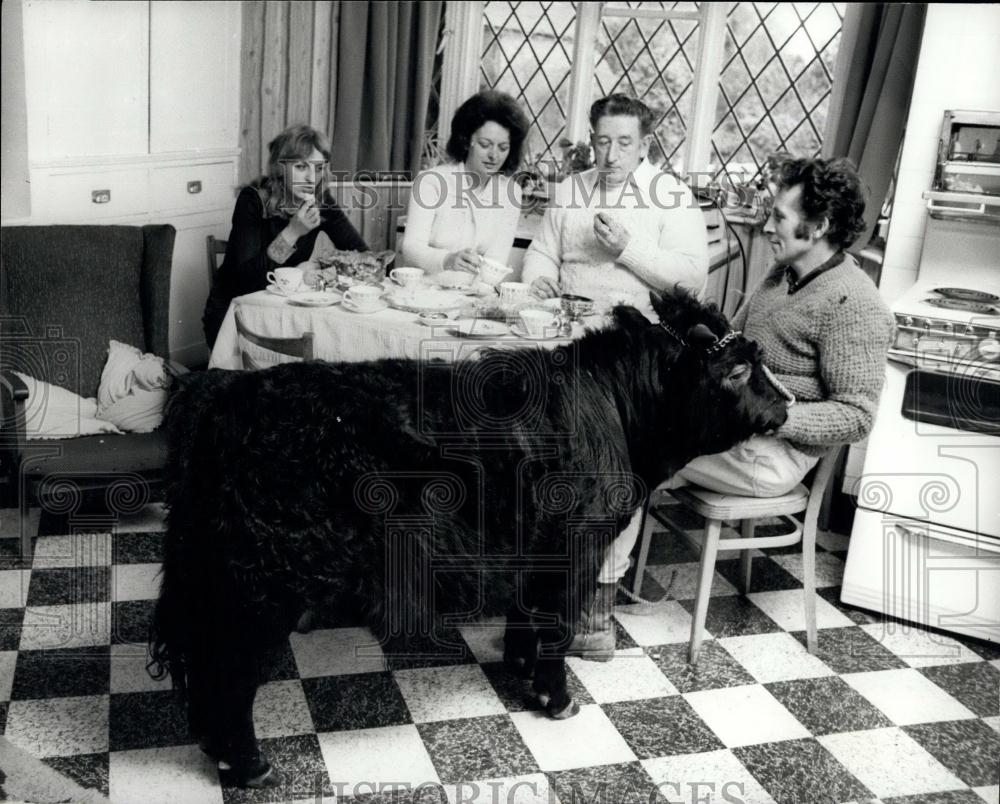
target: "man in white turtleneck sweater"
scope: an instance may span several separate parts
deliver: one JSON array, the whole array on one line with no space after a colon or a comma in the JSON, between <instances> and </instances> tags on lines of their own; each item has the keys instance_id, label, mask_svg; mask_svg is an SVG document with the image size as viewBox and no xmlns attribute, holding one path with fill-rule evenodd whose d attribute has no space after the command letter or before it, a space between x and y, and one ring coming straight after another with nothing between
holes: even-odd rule
<instances>
[{"instance_id":1,"label":"man in white turtleneck sweater","mask_svg":"<svg viewBox=\"0 0 1000 804\"><path fill-rule=\"evenodd\" d=\"M624 95L612 95L595 102L589 111L596 168L569 177L557 186L551 206L546 211L538 234L525 254L522 277L542 299L565 292L594 298L599 311L606 311L618 303L631 304L656 321L649 302L649 289L666 290L678 284L698 294L704 290L708 264L706 227L703 215L687 187L670 174L661 172L646 159L652 136L653 114L642 102Z\"/></svg>"}]
</instances>

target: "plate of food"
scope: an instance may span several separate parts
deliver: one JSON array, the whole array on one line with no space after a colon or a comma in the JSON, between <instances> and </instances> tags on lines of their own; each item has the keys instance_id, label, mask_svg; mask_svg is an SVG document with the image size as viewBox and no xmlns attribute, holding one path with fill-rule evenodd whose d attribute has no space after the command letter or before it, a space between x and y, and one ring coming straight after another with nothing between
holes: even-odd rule
<instances>
[{"instance_id":1,"label":"plate of food","mask_svg":"<svg viewBox=\"0 0 1000 804\"><path fill-rule=\"evenodd\" d=\"M418 313L453 310L462 307L466 302L465 297L462 293L431 288L400 288L393 291L386 296L386 300L392 307L409 312Z\"/></svg>"}]
</instances>

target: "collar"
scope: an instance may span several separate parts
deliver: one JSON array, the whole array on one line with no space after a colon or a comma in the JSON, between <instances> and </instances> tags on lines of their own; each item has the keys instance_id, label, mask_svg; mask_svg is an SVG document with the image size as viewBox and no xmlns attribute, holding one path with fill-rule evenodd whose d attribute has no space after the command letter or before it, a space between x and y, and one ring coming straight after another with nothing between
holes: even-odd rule
<instances>
[{"instance_id":1,"label":"collar","mask_svg":"<svg viewBox=\"0 0 1000 804\"><path fill-rule=\"evenodd\" d=\"M788 295L791 295L801 290L820 275L840 265L845 260L846 256L845 252L841 250L832 255L828 260L802 277L798 277L794 269L790 266L782 266L783 274L788 286Z\"/></svg>"},{"instance_id":2,"label":"collar","mask_svg":"<svg viewBox=\"0 0 1000 804\"><path fill-rule=\"evenodd\" d=\"M650 189L656 176L662 172L659 167L653 164L647 156L633 171L629 180L648 202L650 201ZM596 188L600 178L600 173L596 168L592 168L581 175L587 176L589 186L588 189L592 191ZM630 192L635 190L626 191L627 184L623 184L615 188L608 188L609 195L617 189L620 193Z\"/></svg>"}]
</instances>

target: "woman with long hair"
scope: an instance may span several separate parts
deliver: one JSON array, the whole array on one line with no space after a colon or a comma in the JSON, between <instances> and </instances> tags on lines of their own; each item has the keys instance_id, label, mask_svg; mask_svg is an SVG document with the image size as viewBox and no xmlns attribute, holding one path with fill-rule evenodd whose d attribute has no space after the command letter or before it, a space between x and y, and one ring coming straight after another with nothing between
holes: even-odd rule
<instances>
[{"instance_id":1,"label":"woman with long hair","mask_svg":"<svg viewBox=\"0 0 1000 804\"><path fill-rule=\"evenodd\" d=\"M285 129L269 143L268 173L242 189L237 198L224 260L216 276L207 301L203 319L206 341L212 347L231 301L235 297L264 289L267 285L267 274L278 267L298 265L311 257L318 235L324 232L337 249L365 251L369 248L342 211L326 194L324 184L330 149L326 136L309 126L298 124Z\"/></svg>"}]
</instances>

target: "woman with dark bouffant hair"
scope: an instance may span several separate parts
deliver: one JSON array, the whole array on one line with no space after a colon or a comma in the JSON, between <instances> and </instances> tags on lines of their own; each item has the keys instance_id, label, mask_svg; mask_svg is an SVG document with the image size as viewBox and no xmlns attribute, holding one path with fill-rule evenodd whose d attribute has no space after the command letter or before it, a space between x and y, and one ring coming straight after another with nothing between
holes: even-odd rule
<instances>
[{"instance_id":1,"label":"woman with dark bouffant hair","mask_svg":"<svg viewBox=\"0 0 1000 804\"><path fill-rule=\"evenodd\" d=\"M367 251L368 247L340 209L324 193L324 183L330 151L326 136L308 125L298 124L287 128L269 143L268 173L241 190L237 198L224 260L214 280L206 305L203 321L207 344L212 348L232 298L264 289L267 285L267 274L278 267L299 265L310 258L318 236L324 232L337 249Z\"/></svg>"},{"instance_id":2,"label":"woman with dark bouffant hair","mask_svg":"<svg viewBox=\"0 0 1000 804\"><path fill-rule=\"evenodd\" d=\"M407 211L406 230L402 247L402 264L423 268L429 275L444 270L476 271L482 258L487 257L504 263L508 261L520 210L521 190L510 177L519 168L522 147L528 130L528 121L517 102L505 93L490 90L477 93L462 104L453 116L447 150L450 162L422 172L415 179Z\"/></svg>"}]
</instances>

